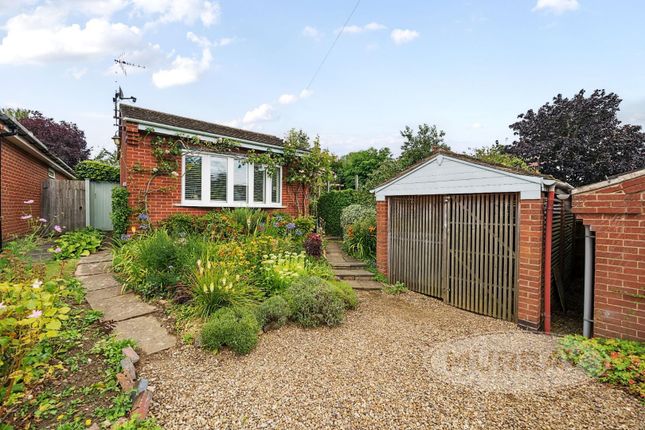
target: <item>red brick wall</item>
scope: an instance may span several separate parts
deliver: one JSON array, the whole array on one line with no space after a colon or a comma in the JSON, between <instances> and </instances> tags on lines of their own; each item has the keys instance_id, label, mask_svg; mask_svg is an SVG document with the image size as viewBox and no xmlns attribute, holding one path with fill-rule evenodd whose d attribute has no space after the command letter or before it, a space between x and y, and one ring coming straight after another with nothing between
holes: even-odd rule
<instances>
[{"instance_id":1,"label":"red brick wall","mask_svg":"<svg viewBox=\"0 0 645 430\"><path fill-rule=\"evenodd\" d=\"M48 179L48 165L36 160L7 140L0 138L1 197L0 201L2 218L2 241L10 240L15 237L30 232L28 221L19 219L22 215L31 213L34 218L40 217L42 186L43 182ZM29 205L25 204L26 200L34 200L33 204Z\"/></svg>"},{"instance_id":2,"label":"red brick wall","mask_svg":"<svg viewBox=\"0 0 645 430\"><path fill-rule=\"evenodd\" d=\"M602 188L573 196L573 213L595 232L594 332L595 336L645 340L645 175L608 187Z\"/></svg>"},{"instance_id":3,"label":"red brick wall","mask_svg":"<svg viewBox=\"0 0 645 430\"><path fill-rule=\"evenodd\" d=\"M377 268L379 272L388 277L388 200L384 201L376 201L377 223L377 234L376 257Z\"/></svg>"},{"instance_id":4,"label":"red brick wall","mask_svg":"<svg viewBox=\"0 0 645 430\"><path fill-rule=\"evenodd\" d=\"M126 185L130 193L129 203L136 213L140 208L146 187L150 177L148 173L150 169L156 166L156 162L152 154L150 142L153 136L146 136L138 130L137 124L126 122L122 140L121 155L121 183ZM178 206L181 201L181 177L160 176L154 179L148 198L148 213L153 224L158 222L175 213L185 213L195 215L203 215L215 209L211 208L189 207ZM285 208L276 210L288 213L293 216L298 215L293 186L284 181L288 173L287 168L283 168L282 201ZM301 208L308 208L308 203L303 201L302 194L298 195L301 202ZM137 174L137 165L142 167L144 172ZM181 172L181 165L178 171Z\"/></svg>"},{"instance_id":5,"label":"red brick wall","mask_svg":"<svg viewBox=\"0 0 645 430\"><path fill-rule=\"evenodd\" d=\"M543 302L543 248L544 230L543 226L544 218L544 201L540 199L533 199L529 200L520 200L520 215L519 226L520 236L518 290L518 324L523 327L534 330L540 330L542 322Z\"/></svg>"}]
</instances>

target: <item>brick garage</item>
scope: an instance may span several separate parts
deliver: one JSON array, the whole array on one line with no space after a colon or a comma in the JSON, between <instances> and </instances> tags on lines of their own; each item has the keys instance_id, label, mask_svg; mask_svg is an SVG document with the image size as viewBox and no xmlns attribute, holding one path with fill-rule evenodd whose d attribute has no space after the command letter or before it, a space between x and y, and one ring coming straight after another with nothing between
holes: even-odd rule
<instances>
[{"instance_id":1,"label":"brick garage","mask_svg":"<svg viewBox=\"0 0 645 430\"><path fill-rule=\"evenodd\" d=\"M31 213L34 218L40 217L41 201L43 182L52 176L58 179L65 180L74 178L71 169L59 159L49 152L45 146L14 119L7 116L0 115L0 169L0 197L2 241L3 243L17 236L23 235L31 231L27 220L22 220L21 216ZM33 204L28 205L23 202L33 200Z\"/></svg>"},{"instance_id":2,"label":"brick garage","mask_svg":"<svg viewBox=\"0 0 645 430\"><path fill-rule=\"evenodd\" d=\"M593 332L595 336L645 340L645 169L617 177L609 180L575 189L572 193L572 211L595 236L595 255L593 293Z\"/></svg>"},{"instance_id":3,"label":"brick garage","mask_svg":"<svg viewBox=\"0 0 645 430\"><path fill-rule=\"evenodd\" d=\"M537 330L543 328L545 304L544 291L544 267L545 211L547 190L568 192L571 187L552 178L484 163L469 157L445 151L439 151L393 179L375 189L377 217L377 268L393 282L402 281L413 290L436 297L463 309L513 321L528 329ZM484 266L497 267L493 254L507 252L506 260L499 260L502 268L493 276L479 269ZM396 272L391 267L398 255L406 256L401 269ZM478 256L455 269L459 257L474 254ZM457 273L472 273L476 269L483 275L466 275L469 279L453 281ZM486 303L503 302L508 312L498 312ZM468 298L452 297L459 288L470 288ZM407 211L400 201L419 202L414 210ZM442 196L443 206L440 200L419 199L423 196ZM507 228L496 233L493 229L505 223ZM445 258L436 258L437 253L446 254ZM490 286L491 282L499 283L502 287ZM494 244L503 240L507 242L502 246ZM480 282L481 276L491 281ZM451 233L451 228L457 228L457 233ZM477 233L463 235L470 230ZM436 207L429 207L431 200Z\"/></svg>"},{"instance_id":4,"label":"brick garage","mask_svg":"<svg viewBox=\"0 0 645 430\"><path fill-rule=\"evenodd\" d=\"M277 137L229 127L127 105L121 105L121 114L122 124L121 131L120 160L121 182L130 192L129 205L136 210L141 207L144 192L148 186L151 171L157 164L152 152L151 140L156 136L172 139L178 135L189 136L197 136L201 139L212 139L218 137L225 137L237 142L240 146L230 153L222 154L228 157L244 157L251 149L258 152L270 150L276 152L281 151L282 140ZM294 216L299 215L293 186L285 181L288 171L288 166L283 166L281 174L280 201L275 203L256 204L250 200L250 187L247 191L247 202L233 205L224 203L213 205L201 201L187 202L182 191L186 181L185 168L185 157L178 157L180 173L176 176L160 176L154 179L152 190L148 195L148 214L152 223L157 223L173 214L181 213L195 215L200 215L226 207L256 207L271 211L282 211ZM301 210L307 208L308 204L300 193L298 197ZM229 191L227 198L229 203L231 197Z\"/></svg>"}]
</instances>

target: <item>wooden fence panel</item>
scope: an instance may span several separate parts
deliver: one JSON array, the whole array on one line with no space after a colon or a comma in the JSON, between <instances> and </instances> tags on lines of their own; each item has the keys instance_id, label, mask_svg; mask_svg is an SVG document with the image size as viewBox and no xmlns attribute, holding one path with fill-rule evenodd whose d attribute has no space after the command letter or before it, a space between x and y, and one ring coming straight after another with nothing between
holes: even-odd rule
<instances>
[{"instance_id":1,"label":"wooden fence panel","mask_svg":"<svg viewBox=\"0 0 645 430\"><path fill-rule=\"evenodd\" d=\"M74 230L86 227L85 181L47 179L43 184L42 202L41 215L53 224L65 226L66 230Z\"/></svg>"}]
</instances>

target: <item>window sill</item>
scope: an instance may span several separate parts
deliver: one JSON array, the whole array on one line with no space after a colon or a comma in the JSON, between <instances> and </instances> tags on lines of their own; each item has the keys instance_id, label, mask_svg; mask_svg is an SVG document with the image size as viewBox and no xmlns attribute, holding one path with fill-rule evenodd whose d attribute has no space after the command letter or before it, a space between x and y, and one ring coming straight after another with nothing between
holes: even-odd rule
<instances>
[{"instance_id":1,"label":"window sill","mask_svg":"<svg viewBox=\"0 0 645 430\"><path fill-rule=\"evenodd\" d=\"M179 207L190 207L213 208L239 208L243 207L263 209L284 209L287 207L280 204L275 203L271 204L260 204L241 202L235 202L231 203L223 202L212 202L190 201L183 201L183 202L173 205Z\"/></svg>"}]
</instances>

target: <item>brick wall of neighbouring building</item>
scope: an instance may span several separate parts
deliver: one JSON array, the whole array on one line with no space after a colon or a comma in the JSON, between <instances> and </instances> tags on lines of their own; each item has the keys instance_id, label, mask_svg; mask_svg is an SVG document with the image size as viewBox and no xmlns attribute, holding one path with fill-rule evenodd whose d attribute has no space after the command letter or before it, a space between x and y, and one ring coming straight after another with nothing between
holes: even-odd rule
<instances>
[{"instance_id":1,"label":"brick wall of neighbouring building","mask_svg":"<svg viewBox=\"0 0 645 430\"><path fill-rule=\"evenodd\" d=\"M130 193L129 202L130 206L136 210L140 208L144 193L150 178L150 170L156 166L156 161L152 153L151 141L153 136L139 130L136 123L125 122L122 137L120 166L121 176L121 183L125 184ZM152 183L151 191L148 196L148 214L152 223L157 223L175 213L184 213L194 215L204 215L214 208L188 207L178 206L181 201L181 177L159 176ZM283 167L282 200L284 208L278 210L294 216L298 216L298 210L295 200L294 188L284 180L289 170ZM309 202L304 202L300 193L299 198L301 208L306 208ZM137 215L133 213L133 220ZM181 171L181 164L178 170Z\"/></svg>"},{"instance_id":2,"label":"brick wall of neighbouring building","mask_svg":"<svg viewBox=\"0 0 645 430\"><path fill-rule=\"evenodd\" d=\"M519 224L520 236L518 291L518 303L517 307L518 323L522 327L534 330L540 329L542 324L543 304L543 282L542 275L543 271L544 209L544 199L520 200L520 219ZM377 221L377 253L376 260L378 272L388 276L388 201L376 201Z\"/></svg>"},{"instance_id":3,"label":"brick wall of neighbouring building","mask_svg":"<svg viewBox=\"0 0 645 430\"><path fill-rule=\"evenodd\" d=\"M48 179L48 166L44 163L37 160L20 149L6 139L0 139L1 196L0 201L2 216L2 242L10 240L16 236L27 234L30 230L28 221L20 219L22 215L31 214L35 219L40 216L42 185L44 181ZM24 204L29 200L34 200L33 204Z\"/></svg>"},{"instance_id":4,"label":"brick wall of neighbouring building","mask_svg":"<svg viewBox=\"0 0 645 430\"><path fill-rule=\"evenodd\" d=\"M576 216L595 233L594 320L594 336L623 338L645 340L645 169L640 174L626 175L624 180L609 181L606 186L595 184L574 191L572 209Z\"/></svg>"}]
</instances>

